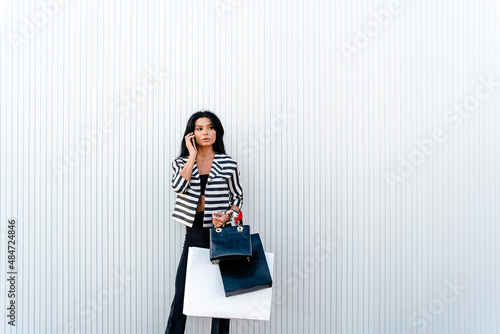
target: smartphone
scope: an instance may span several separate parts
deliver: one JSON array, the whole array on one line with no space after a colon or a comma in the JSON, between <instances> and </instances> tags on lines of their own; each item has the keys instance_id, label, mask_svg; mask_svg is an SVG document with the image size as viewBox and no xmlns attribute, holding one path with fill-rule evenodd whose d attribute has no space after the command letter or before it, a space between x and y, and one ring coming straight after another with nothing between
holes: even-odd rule
<instances>
[{"instance_id":1,"label":"smartphone","mask_svg":"<svg viewBox=\"0 0 500 334\"><path fill-rule=\"evenodd\" d=\"M194 136L192 139L193 148L194 147L197 151L196 141Z\"/></svg>"}]
</instances>

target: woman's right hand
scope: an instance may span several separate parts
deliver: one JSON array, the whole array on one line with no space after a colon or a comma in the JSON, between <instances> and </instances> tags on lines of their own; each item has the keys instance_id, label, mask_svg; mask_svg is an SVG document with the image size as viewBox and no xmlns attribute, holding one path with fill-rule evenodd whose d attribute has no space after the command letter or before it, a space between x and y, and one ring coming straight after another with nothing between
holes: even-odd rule
<instances>
[{"instance_id":1,"label":"woman's right hand","mask_svg":"<svg viewBox=\"0 0 500 334\"><path fill-rule=\"evenodd\" d=\"M196 143L195 137L193 132L189 133L185 136L185 138L186 146L189 152L190 156L196 157L197 156L197 152Z\"/></svg>"}]
</instances>

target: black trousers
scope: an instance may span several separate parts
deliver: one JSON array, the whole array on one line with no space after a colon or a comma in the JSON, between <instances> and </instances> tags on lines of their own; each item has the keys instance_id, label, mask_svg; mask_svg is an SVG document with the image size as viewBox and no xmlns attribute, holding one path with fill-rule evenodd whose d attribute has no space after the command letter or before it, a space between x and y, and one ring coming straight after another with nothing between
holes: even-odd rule
<instances>
[{"instance_id":1,"label":"black trousers","mask_svg":"<svg viewBox=\"0 0 500 334\"><path fill-rule=\"evenodd\" d=\"M186 225L186 234L182 253L177 270L175 284L175 291L173 300L171 306L171 310L167 324L165 334L177 334L184 333L187 317L187 316L182 313L185 287L186 271L187 266L188 248L191 246L206 248L210 248L209 239L209 232L210 228L203 228L203 211L199 212L197 211L193 225L191 228ZM230 319L224 319L212 318L212 325L211 334L228 334L230 326ZM203 284L203 278L200 276L200 284Z\"/></svg>"}]
</instances>

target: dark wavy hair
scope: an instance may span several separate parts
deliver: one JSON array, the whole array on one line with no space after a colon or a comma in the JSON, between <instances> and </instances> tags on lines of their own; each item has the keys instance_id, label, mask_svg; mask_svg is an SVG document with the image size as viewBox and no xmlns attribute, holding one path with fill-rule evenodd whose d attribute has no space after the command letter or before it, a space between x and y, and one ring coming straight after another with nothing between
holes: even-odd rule
<instances>
[{"instance_id":1,"label":"dark wavy hair","mask_svg":"<svg viewBox=\"0 0 500 334\"><path fill-rule=\"evenodd\" d=\"M219 118L212 112L208 110L196 111L187 122L185 131L182 139L180 153L178 157L189 157L189 151L187 148L185 141L185 136L189 133L194 132L195 128L195 123L197 119L204 117L208 117L211 121L214 126L216 133L216 140L213 145L214 153L221 153L226 154L224 143L223 141L224 131L222 124Z\"/></svg>"}]
</instances>

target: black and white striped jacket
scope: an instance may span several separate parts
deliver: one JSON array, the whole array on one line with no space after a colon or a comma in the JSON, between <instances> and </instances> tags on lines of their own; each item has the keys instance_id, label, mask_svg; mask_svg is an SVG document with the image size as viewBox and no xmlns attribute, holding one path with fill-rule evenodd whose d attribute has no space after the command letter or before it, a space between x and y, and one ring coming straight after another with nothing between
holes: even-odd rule
<instances>
[{"instance_id":1,"label":"black and white striped jacket","mask_svg":"<svg viewBox=\"0 0 500 334\"><path fill-rule=\"evenodd\" d=\"M223 212L229 209L233 205L238 206L241 210L243 202L243 195L242 184L240 178L240 172L236 160L222 153L216 153L210 171L205 189L204 227L213 227L212 220L212 213L217 212ZM198 201L201 194L199 171L195 161L190 181L179 175L188 159L188 157L179 157L172 162L172 171L171 186L177 194L174 210L171 216L174 219L192 228Z\"/></svg>"}]
</instances>

